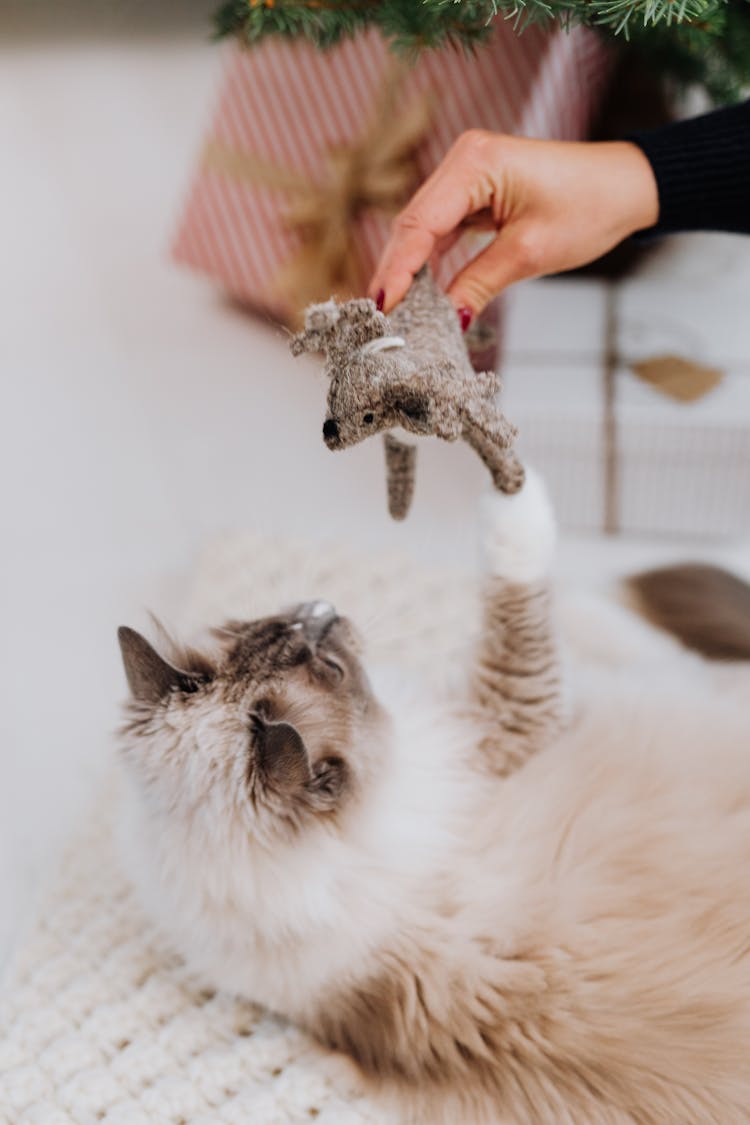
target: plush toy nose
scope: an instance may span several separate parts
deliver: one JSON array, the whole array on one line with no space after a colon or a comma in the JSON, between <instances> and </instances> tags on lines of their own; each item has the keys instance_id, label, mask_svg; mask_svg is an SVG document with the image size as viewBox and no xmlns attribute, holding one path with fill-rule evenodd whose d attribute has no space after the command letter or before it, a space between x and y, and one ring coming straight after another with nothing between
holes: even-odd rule
<instances>
[{"instance_id":1,"label":"plush toy nose","mask_svg":"<svg viewBox=\"0 0 750 1125\"><path fill-rule=\"evenodd\" d=\"M325 420L323 427L323 436L326 441L333 440L337 440L339 437L339 429L338 424L334 419L330 418Z\"/></svg>"}]
</instances>

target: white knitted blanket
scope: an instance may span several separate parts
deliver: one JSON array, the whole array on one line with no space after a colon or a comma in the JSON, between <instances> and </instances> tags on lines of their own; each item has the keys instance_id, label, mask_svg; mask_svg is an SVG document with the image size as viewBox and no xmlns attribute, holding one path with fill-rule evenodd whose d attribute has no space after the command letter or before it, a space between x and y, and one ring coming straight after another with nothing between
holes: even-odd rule
<instances>
[{"instance_id":1,"label":"white knitted blanket","mask_svg":"<svg viewBox=\"0 0 750 1125\"><path fill-rule=\"evenodd\" d=\"M204 990L165 948L144 917L119 866L111 832L116 786L112 785L63 859L57 880L10 969L0 1002L0 1122L28 1125L138 1125L149 1122L197 1125L291 1125L298 1122L393 1125L393 1115L366 1097L354 1067L339 1056L324 1051L297 1030L241 1001ZM457 576L425 572L415 564L391 559L354 557L337 549L322 550L240 536L216 544L201 563L183 624L185 630L231 617L252 616L307 597L326 597L364 626L373 656L415 665L427 655L437 663L460 647L472 617L474 582Z\"/></svg>"}]
</instances>

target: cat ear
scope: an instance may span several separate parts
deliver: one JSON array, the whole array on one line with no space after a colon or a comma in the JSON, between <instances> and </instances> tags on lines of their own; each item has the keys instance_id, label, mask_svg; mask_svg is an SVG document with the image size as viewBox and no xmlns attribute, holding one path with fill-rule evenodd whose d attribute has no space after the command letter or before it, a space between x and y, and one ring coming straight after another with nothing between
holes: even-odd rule
<instances>
[{"instance_id":1,"label":"cat ear","mask_svg":"<svg viewBox=\"0 0 750 1125\"><path fill-rule=\"evenodd\" d=\"M126 626L121 626L118 630L118 637L127 681L134 700L143 703L157 703L173 689L184 691L195 691L198 680L186 672L179 670L163 659L145 638L136 631Z\"/></svg>"},{"instance_id":2,"label":"cat ear","mask_svg":"<svg viewBox=\"0 0 750 1125\"><path fill-rule=\"evenodd\" d=\"M266 779L278 789L289 792L299 789L308 783L312 776L307 752L302 738L297 730L291 723L281 722L265 722L258 744L258 751L260 767Z\"/></svg>"}]
</instances>

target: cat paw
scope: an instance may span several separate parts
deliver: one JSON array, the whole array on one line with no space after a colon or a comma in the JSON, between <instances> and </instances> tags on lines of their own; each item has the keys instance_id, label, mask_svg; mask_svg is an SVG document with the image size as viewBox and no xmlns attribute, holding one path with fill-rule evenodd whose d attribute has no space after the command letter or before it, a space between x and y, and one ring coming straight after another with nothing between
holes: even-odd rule
<instances>
[{"instance_id":1,"label":"cat paw","mask_svg":"<svg viewBox=\"0 0 750 1125\"><path fill-rule=\"evenodd\" d=\"M554 557L556 541L556 523L552 506L543 480L536 471L527 467L524 485L517 493L510 495L495 491L485 494L480 502L480 542L485 571L490 575L505 578L512 582L527 583L538 581L549 574Z\"/></svg>"}]
</instances>

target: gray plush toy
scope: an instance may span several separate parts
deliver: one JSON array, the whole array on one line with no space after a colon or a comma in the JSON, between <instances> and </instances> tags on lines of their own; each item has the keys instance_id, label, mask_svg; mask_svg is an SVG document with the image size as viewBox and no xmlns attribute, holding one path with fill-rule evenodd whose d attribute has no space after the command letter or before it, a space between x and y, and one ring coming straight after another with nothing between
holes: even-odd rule
<instances>
[{"instance_id":1,"label":"gray plush toy","mask_svg":"<svg viewBox=\"0 0 750 1125\"><path fill-rule=\"evenodd\" d=\"M291 339L292 353L322 352L330 382L323 436L328 448L341 449L384 431L388 484L389 512L400 520L407 514L413 496L416 450L412 436L433 436L450 441L461 438L469 443L486 464L498 489L512 494L523 484L523 469L510 447L516 432L496 406L499 378L494 372L474 372L453 306L425 267L416 277L405 298L387 318L370 299L354 299L338 305L334 300L309 306L305 315L305 329Z\"/></svg>"}]
</instances>

